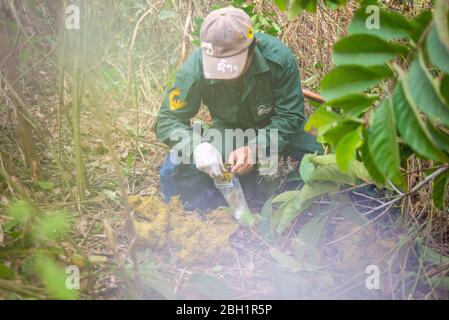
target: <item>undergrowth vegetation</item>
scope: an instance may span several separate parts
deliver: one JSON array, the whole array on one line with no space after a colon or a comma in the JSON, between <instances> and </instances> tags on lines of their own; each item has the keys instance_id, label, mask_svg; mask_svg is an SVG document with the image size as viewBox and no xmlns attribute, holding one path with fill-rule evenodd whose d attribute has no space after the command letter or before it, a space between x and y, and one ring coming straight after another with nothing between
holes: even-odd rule
<instances>
[{"instance_id":1,"label":"undergrowth vegetation","mask_svg":"<svg viewBox=\"0 0 449 320\"><path fill-rule=\"evenodd\" d=\"M91 1L0 1L0 112L0 298L14 299L207 298L251 299L262 298L346 298L447 299L449 290L449 225L448 196L449 170L449 4L446 0L406 2L396 1L309 1L287 0L177 1L161 0ZM297 189L277 194L264 203L253 203L251 217L239 226L225 207L205 215L185 211L176 198L167 204L161 202L158 171L168 149L154 138L152 127L165 90L174 80L179 66L199 44L199 26L209 10L229 5L244 9L251 17L256 30L280 37L298 58L303 87L320 92L326 102L307 101L306 110L310 115L305 129L316 135L325 148L325 155L307 154L294 174L264 184L268 191L276 183L300 183ZM66 27L68 18L76 16L73 5L80 9L80 29ZM378 9L380 28L367 28L366 21L373 18L372 4ZM366 281L375 270L380 283ZM205 107L196 116L209 121Z\"/></svg>"}]
</instances>

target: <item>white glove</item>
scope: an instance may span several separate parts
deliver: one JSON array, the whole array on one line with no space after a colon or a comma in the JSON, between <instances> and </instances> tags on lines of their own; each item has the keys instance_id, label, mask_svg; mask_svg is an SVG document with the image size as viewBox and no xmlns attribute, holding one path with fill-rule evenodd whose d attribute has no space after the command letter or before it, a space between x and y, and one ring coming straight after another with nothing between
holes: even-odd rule
<instances>
[{"instance_id":1,"label":"white glove","mask_svg":"<svg viewBox=\"0 0 449 320\"><path fill-rule=\"evenodd\" d=\"M214 146L207 142L203 142L196 147L193 153L197 169L207 174L212 178L214 178L222 175L222 173L225 169L223 164L221 155L218 151Z\"/></svg>"}]
</instances>

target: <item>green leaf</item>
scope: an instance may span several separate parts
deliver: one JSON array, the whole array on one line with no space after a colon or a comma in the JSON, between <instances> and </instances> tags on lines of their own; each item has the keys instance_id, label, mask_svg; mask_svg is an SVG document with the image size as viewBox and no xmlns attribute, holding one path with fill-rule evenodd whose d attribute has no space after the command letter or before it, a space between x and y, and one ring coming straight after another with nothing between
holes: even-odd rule
<instances>
[{"instance_id":1,"label":"green leaf","mask_svg":"<svg viewBox=\"0 0 449 320\"><path fill-rule=\"evenodd\" d=\"M332 10L336 10L337 9L343 5L348 1L346 0L325 0L325 4L328 8Z\"/></svg>"},{"instance_id":2,"label":"green leaf","mask_svg":"<svg viewBox=\"0 0 449 320\"><path fill-rule=\"evenodd\" d=\"M290 0L290 3L288 9L288 14L290 19L291 19L297 16L301 11L301 10L305 10L313 13L316 12L317 0Z\"/></svg>"},{"instance_id":3,"label":"green leaf","mask_svg":"<svg viewBox=\"0 0 449 320\"><path fill-rule=\"evenodd\" d=\"M365 34L357 34L345 37L334 44L332 57L335 65L360 65L370 67L368 66L382 65L400 55L405 55L408 51L406 47L396 44L387 42L376 36Z\"/></svg>"},{"instance_id":4,"label":"green leaf","mask_svg":"<svg viewBox=\"0 0 449 320\"><path fill-rule=\"evenodd\" d=\"M300 192L299 190L294 190L296 191L286 191L281 193L272 199L272 203L276 203L285 202L290 200L294 198L299 196Z\"/></svg>"},{"instance_id":5,"label":"green leaf","mask_svg":"<svg viewBox=\"0 0 449 320\"><path fill-rule=\"evenodd\" d=\"M224 281L213 276L208 275L203 273L193 273L190 278L191 281L195 287L201 294L210 299L230 299L235 297L236 293L230 288L227 285Z\"/></svg>"},{"instance_id":6,"label":"green leaf","mask_svg":"<svg viewBox=\"0 0 449 320\"><path fill-rule=\"evenodd\" d=\"M354 160L350 166L349 172L345 175L351 177L351 179L359 178L360 179L367 182L371 182L371 178L369 174L363 164L359 160ZM310 157L310 161L317 165L324 166L330 166L335 169L336 167L338 170L336 156L335 154L329 154L327 155L313 155ZM346 177L345 180L349 178Z\"/></svg>"},{"instance_id":7,"label":"green leaf","mask_svg":"<svg viewBox=\"0 0 449 320\"><path fill-rule=\"evenodd\" d=\"M443 79L441 80L440 87L440 93L441 95L444 99L447 105L449 105L449 75L444 75Z\"/></svg>"},{"instance_id":8,"label":"green leaf","mask_svg":"<svg viewBox=\"0 0 449 320\"><path fill-rule=\"evenodd\" d=\"M427 123L427 128L428 128L433 140L440 149L446 152L449 152L449 135L431 124L432 123Z\"/></svg>"},{"instance_id":9,"label":"green leaf","mask_svg":"<svg viewBox=\"0 0 449 320\"><path fill-rule=\"evenodd\" d=\"M335 154L329 154L325 155L315 155L310 157L310 161L318 165L334 165L337 163Z\"/></svg>"},{"instance_id":10,"label":"green leaf","mask_svg":"<svg viewBox=\"0 0 449 320\"><path fill-rule=\"evenodd\" d=\"M342 137L357 129L360 125L360 122L356 121L354 121L351 119L343 119L345 120L341 121L331 128L327 130L324 133L322 137L323 137L324 142L328 143L334 148L336 148L340 141Z\"/></svg>"},{"instance_id":11,"label":"green leaf","mask_svg":"<svg viewBox=\"0 0 449 320\"><path fill-rule=\"evenodd\" d=\"M277 226L276 231L280 234L288 227L295 218L312 204L314 199L329 193L338 191L340 187L339 185L333 182L312 182L303 186L303 188L299 191L299 195L283 203L273 217L273 224Z\"/></svg>"},{"instance_id":12,"label":"green leaf","mask_svg":"<svg viewBox=\"0 0 449 320\"><path fill-rule=\"evenodd\" d=\"M331 193L336 192L340 190L340 185L336 182L332 181L330 182L311 182L304 185L300 192L299 197L302 203L303 203L309 200L313 200L324 195Z\"/></svg>"},{"instance_id":13,"label":"green leaf","mask_svg":"<svg viewBox=\"0 0 449 320\"><path fill-rule=\"evenodd\" d=\"M55 239L62 236L66 235L69 230L69 216L67 212L61 211L57 211L53 212L48 212L43 218L41 218L39 222L34 229L33 232L36 237L47 240L51 239Z\"/></svg>"},{"instance_id":14,"label":"green leaf","mask_svg":"<svg viewBox=\"0 0 449 320\"><path fill-rule=\"evenodd\" d=\"M355 185L356 180L354 175L349 173L345 173L341 172L340 168L336 165L331 165L321 166L316 169L312 177L312 181L318 181L322 182L322 181L342 183L344 184Z\"/></svg>"},{"instance_id":15,"label":"green leaf","mask_svg":"<svg viewBox=\"0 0 449 320\"><path fill-rule=\"evenodd\" d=\"M449 161L447 156L436 146L429 131L422 120L418 110L416 106L411 99L410 94L405 81L401 81L397 84L393 98L393 106L397 127L402 137L411 148L420 155L428 159L444 161ZM399 76L404 80L404 75L402 74Z\"/></svg>"},{"instance_id":16,"label":"green leaf","mask_svg":"<svg viewBox=\"0 0 449 320\"><path fill-rule=\"evenodd\" d=\"M281 11L285 11L287 10L287 6L288 2L287 0L274 0L274 1L276 5Z\"/></svg>"},{"instance_id":17,"label":"green leaf","mask_svg":"<svg viewBox=\"0 0 449 320\"><path fill-rule=\"evenodd\" d=\"M326 75L321 82L321 92L325 99L330 100L338 98L355 93L359 93L375 85L384 79L391 76L392 74L391 70L386 66L380 66L366 67L355 65L343 65L335 68Z\"/></svg>"},{"instance_id":18,"label":"green leaf","mask_svg":"<svg viewBox=\"0 0 449 320\"><path fill-rule=\"evenodd\" d=\"M440 69L447 74L449 74L449 51L441 42L437 34L436 28L434 26L430 32L427 38L426 44L427 52L431 62Z\"/></svg>"},{"instance_id":19,"label":"green leaf","mask_svg":"<svg viewBox=\"0 0 449 320\"><path fill-rule=\"evenodd\" d=\"M53 297L57 299L68 300L72 300L77 298L77 291L69 289L66 285L68 275L49 257L39 252L36 256L36 270L39 276L49 292L51 293Z\"/></svg>"},{"instance_id":20,"label":"green leaf","mask_svg":"<svg viewBox=\"0 0 449 320\"><path fill-rule=\"evenodd\" d=\"M445 207L446 199L448 195L449 191L448 189L449 185L449 171L447 171L435 178L433 182L432 195L433 202L436 207L443 210Z\"/></svg>"},{"instance_id":21,"label":"green leaf","mask_svg":"<svg viewBox=\"0 0 449 320\"><path fill-rule=\"evenodd\" d=\"M409 89L410 96L413 100L418 108L432 120L442 123L449 127L449 107L443 103L443 97L440 96L438 89L426 67L421 53L420 52L411 65L407 79L407 85Z\"/></svg>"},{"instance_id":22,"label":"green leaf","mask_svg":"<svg viewBox=\"0 0 449 320\"><path fill-rule=\"evenodd\" d=\"M298 16L302 9L301 5L299 1L296 1L292 0L294 1L289 1L288 11L288 16L289 20L292 20Z\"/></svg>"},{"instance_id":23,"label":"green leaf","mask_svg":"<svg viewBox=\"0 0 449 320\"><path fill-rule=\"evenodd\" d=\"M308 132L314 133L315 131L319 136L326 132L329 128L331 128L336 125L342 118L342 117L332 111L328 111L326 107L321 107L311 115L305 125L304 130Z\"/></svg>"},{"instance_id":24,"label":"green leaf","mask_svg":"<svg viewBox=\"0 0 449 320\"><path fill-rule=\"evenodd\" d=\"M255 215L252 213L250 209L246 208L245 208L242 213L240 217L239 222L242 226L250 227L256 224L257 223L257 219Z\"/></svg>"},{"instance_id":25,"label":"green leaf","mask_svg":"<svg viewBox=\"0 0 449 320\"><path fill-rule=\"evenodd\" d=\"M433 13L433 18L438 35L439 39L449 52L449 3L445 0L440 1L436 1L435 6Z\"/></svg>"},{"instance_id":26,"label":"green leaf","mask_svg":"<svg viewBox=\"0 0 449 320\"><path fill-rule=\"evenodd\" d=\"M364 145L362 147L363 163L368 171L371 177L373 177L376 182L382 185L384 185L386 182L385 176L379 171L369 150L369 147L368 136L366 136Z\"/></svg>"},{"instance_id":27,"label":"green leaf","mask_svg":"<svg viewBox=\"0 0 449 320\"><path fill-rule=\"evenodd\" d=\"M353 160L350 165L349 172L351 173L361 180L366 183L372 183L373 179L367 169L363 163L357 160Z\"/></svg>"},{"instance_id":28,"label":"green leaf","mask_svg":"<svg viewBox=\"0 0 449 320\"><path fill-rule=\"evenodd\" d=\"M380 173L389 179L395 184L400 185L404 185L403 179L399 171L400 163L399 148L396 139L396 134L394 114L389 100L384 100L372 115L370 121L370 125L368 135L368 139L369 153L376 167Z\"/></svg>"},{"instance_id":29,"label":"green leaf","mask_svg":"<svg viewBox=\"0 0 449 320\"><path fill-rule=\"evenodd\" d=\"M377 96L369 96L358 93L347 95L340 98L335 99L328 101L323 105L330 106L341 109L344 113L353 116L357 116L365 110L374 103L374 102L380 98Z\"/></svg>"},{"instance_id":30,"label":"green leaf","mask_svg":"<svg viewBox=\"0 0 449 320\"><path fill-rule=\"evenodd\" d=\"M357 10L352 20L348 29L349 34L368 34L377 36L385 40L392 40L407 37L413 31L413 27L409 21L401 14L396 12L383 10L377 6L363 6ZM377 26L376 22L380 23Z\"/></svg>"},{"instance_id":31,"label":"green leaf","mask_svg":"<svg viewBox=\"0 0 449 320\"><path fill-rule=\"evenodd\" d=\"M361 146L363 142L362 135L362 127L360 126L359 128L353 131L342 137L336 149L336 157L337 163L342 172L347 173L351 164L356 158L357 149Z\"/></svg>"},{"instance_id":32,"label":"green leaf","mask_svg":"<svg viewBox=\"0 0 449 320\"><path fill-rule=\"evenodd\" d=\"M18 223L22 224L27 222L30 218L32 214L33 210L32 206L27 202L25 201L16 201L11 204L6 211L6 214L11 217Z\"/></svg>"},{"instance_id":33,"label":"green leaf","mask_svg":"<svg viewBox=\"0 0 449 320\"><path fill-rule=\"evenodd\" d=\"M311 154L305 154L302 159L301 161L299 170L302 180L307 183L311 180L315 168L314 164L310 161L310 157L315 155Z\"/></svg>"},{"instance_id":34,"label":"green leaf","mask_svg":"<svg viewBox=\"0 0 449 320\"><path fill-rule=\"evenodd\" d=\"M430 10L426 10L419 13L419 15L412 20L411 23L414 29L411 35L411 37L415 43L418 43L422 35L426 30L432 21L432 14Z\"/></svg>"},{"instance_id":35,"label":"green leaf","mask_svg":"<svg viewBox=\"0 0 449 320\"><path fill-rule=\"evenodd\" d=\"M0 263L0 279L11 280L15 278L16 276L16 274L14 270L4 264Z\"/></svg>"}]
</instances>

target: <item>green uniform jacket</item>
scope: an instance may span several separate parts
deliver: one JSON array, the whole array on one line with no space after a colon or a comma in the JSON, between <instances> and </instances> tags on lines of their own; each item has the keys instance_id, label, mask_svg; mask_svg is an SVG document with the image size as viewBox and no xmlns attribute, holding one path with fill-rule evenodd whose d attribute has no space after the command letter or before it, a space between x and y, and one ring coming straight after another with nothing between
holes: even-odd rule
<instances>
[{"instance_id":1,"label":"green uniform jacket","mask_svg":"<svg viewBox=\"0 0 449 320\"><path fill-rule=\"evenodd\" d=\"M190 130L190 120L195 116L203 102L207 107L218 127L234 129L239 128L244 130L249 128L258 129L277 129L279 137L278 146L278 151L282 152L287 145L292 145L303 153L314 152L320 149L320 145L316 143L314 137L304 132L303 128L305 120L304 111L304 97L301 89L299 71L295 58L288 47L283 44L279 39L265 34L258 33L255 35L257 42L252 63L245 75L241 86L231 85L219 80L208 80L204 78L202 64L202 52L200 48L191 55L178 72L174 84L167 92L165 96L155 124L155 131L158 138L172 148L177 141L170 141L170 136L174 129L185 129Z\"/></svg>"}]
</instances>

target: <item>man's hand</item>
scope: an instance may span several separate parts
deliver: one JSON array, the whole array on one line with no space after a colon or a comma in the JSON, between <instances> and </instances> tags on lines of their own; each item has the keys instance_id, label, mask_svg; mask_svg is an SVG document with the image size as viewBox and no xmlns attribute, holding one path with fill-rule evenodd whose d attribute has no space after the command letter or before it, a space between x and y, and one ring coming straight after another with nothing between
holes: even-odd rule
<instances>
[{"instance_id":1,"label":"man's hand","mask_svg":"<svg viewBox=\"0 0 449 320\"><path fill-rule=\"evenodd\" d=\"M196 147L193 153L197 169L206 173L212 178L214 178L222 175L222 173L225 169L223 164L221 155L215 147L207 142L203 142Z\"/></svg>"},{"instance_id":2,"label":"man's hand","mask_svg":"<svg viewBox=\"0 0 449 320\"><path fill-rule=\"evenodd\" d=\"M245 175L251 171L254 167L255 161L254 155L250 147L246 146L245 147L241 147L233 151L230 155L228 161L231 165L231 172L238 175Z\"/></svg>"}]
</instances>

